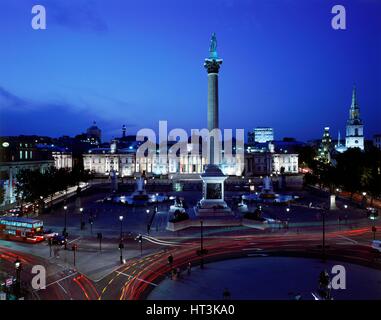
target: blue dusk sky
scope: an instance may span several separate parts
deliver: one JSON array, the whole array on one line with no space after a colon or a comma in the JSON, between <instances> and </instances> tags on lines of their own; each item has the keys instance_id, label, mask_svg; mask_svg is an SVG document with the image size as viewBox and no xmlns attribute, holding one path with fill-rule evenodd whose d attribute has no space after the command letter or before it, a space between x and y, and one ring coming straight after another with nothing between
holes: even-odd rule
<instances>
[{"instance_id":1,"label":"blue dusk sky","mask_svg":"<svg viewBox=\"0 0 381 320\"><path fill-rule=\"evenodd\" d=\"M0 0L1 9L0 28L0 135L38 134L56 137L81 133L95 120L103 132L104 139L120 136L122 125L126 123L128 134L135 134L139 128L157 128L159 120L167 120L170 128L206 128L207 104L207 74L202 64L208 53L211 32L216 32L218 43L217 50L223 62L220 72L219 94L220 102L220 127L252 129L257 126L270 126L274 128L276 138L293 137L304 141L322 136L324 126L329 126L334 137L340 129L343 137L351 99L352 85L356 83L358 100L367 138L381 131L381 0L335 1L319 0L87 0ZM34 4L44 4L47 15L47 29L35 31L31 28L32 10ZM334 30L331 26L332 8L337 3L346 7L347 30Z\"/></svg>"}]
</instances>

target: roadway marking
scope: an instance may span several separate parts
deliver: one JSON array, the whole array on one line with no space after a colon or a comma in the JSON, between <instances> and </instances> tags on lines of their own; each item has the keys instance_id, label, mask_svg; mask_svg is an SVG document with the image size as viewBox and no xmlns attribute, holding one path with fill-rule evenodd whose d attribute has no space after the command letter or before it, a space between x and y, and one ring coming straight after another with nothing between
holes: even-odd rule
<instances>
[{"instance_id":1,"label":"roadway marking","mask_svg":"<svg viewBox=\"0 0 381 320\"><path fill-rule=\"evenodd\" d=\"M143 279L132 276L122 272L116 271L119 274L121 274L127 277L131 278L135 278L136 280L144 282L150 284L154 286L158 286L157 284L147 281Z\"/></svg>"},{"instance_id":2,"label":"roadway marking","mask_svg":"<svg viewBox=\"0 0 381 320\"><path fill-rule=\"evenodd\" d=\"M341 235L337 236L340 237L341 237L341 238L353 243L354 244L358 244L358 242L357 241Z\"/></svg>"},{"instance_id":3,"label":"roadway marking","mask_svg":"<svg viewBox=\"0 0 381 320\"><path fill-rule=\"evenodd\" d=\"M247 251L254 250L258 251L262 251L264 249L260 248L244 248L240 250Z\"/></svg>"},{"instance_id":4,"label":"roadway marking","mask_svg":"<svg viewBox=\"0 0 381 320\"><path fill-rule=\"evenodd\" d=\"M100 278L101 279L94 280L94 282L98 282L102 280L108 276L113 273L118 269L122 267L122 265L117 265L119 266L114 267L111 271Z\"/></svg>"},{"instance_id":5,"label":"roadway marking","mask_svg":"<svg viewBox=\"0 0 381 320\"><path fill-rule=\"evenodd\" d=\"M82 237L78 237L78 238L72 240L66 243L68 243L69 244L80 239Z\"/></svg>"},{"instance_id":6,"label":"roadway marking","mask_svg":"<svg viewBox=\"0 0 381 320\"><path fill-rule=\"evenodd\" d=\"M68 295L67 291L66 291L62 285L58 282L57 284L58 284L65 293L66 294Z\"/></svg>"},{"instance_id":7,"label":"roadway marking","mask_svg":"<svg viewBox=\"0 0 381 320\"><path fill-rule=\"evenodd\" d=\"M79 272L76 272L72 274L64 277L51 283L47 285L46 285L45 289L46 288L54 284L61 282L61 281L71 277L77 274ZM35 291L41 290L39 289Z\"/></svg>"}]
</instances>

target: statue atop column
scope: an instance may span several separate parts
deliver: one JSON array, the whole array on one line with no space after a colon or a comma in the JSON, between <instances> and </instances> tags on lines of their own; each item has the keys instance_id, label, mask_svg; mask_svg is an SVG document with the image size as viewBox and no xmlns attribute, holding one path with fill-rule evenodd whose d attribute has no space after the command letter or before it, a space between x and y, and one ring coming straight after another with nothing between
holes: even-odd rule
<instances>
[{"instance_id":1,"label":"statue atop column","mask_svg":"<svg viewBox=\"0 0 381 320\"><path fill-rule=\"evenodd\" d=\"M218 73L220 66L221 65L223 60L219 58L216 50L217 48L217 44L216 33L213 32L211 37L209 51L209 57L205 59L204 66L207 69L208 73Z\"/></svg>"},{"instance_id":2,"label":"statue atop column","mask_svg":"<svg viewBox=\"0 0 381 320\"><path fill-rule=\"evenodd\" d=\"M217 50L216 52L217 44L216 34L213 31L210 43L210 47L209 50L210 54L210 58L214 58L217 59L218 57Z\"/></svg>"}]
</instances>

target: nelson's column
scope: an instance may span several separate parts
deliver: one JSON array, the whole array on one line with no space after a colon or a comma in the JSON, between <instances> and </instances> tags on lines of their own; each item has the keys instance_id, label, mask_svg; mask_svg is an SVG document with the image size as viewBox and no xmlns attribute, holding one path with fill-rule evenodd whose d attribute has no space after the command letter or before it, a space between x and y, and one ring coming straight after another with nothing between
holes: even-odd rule
<instances>
[{"instance_id":1,"label":"nelson's column","mask_svg":"<svg viewBox=\"0 0 381 320\"><path fill-rule=\"evenodd\" d=\"M232 214L231 209L229 208L224 200L224 182L227 177L222 172L219 167L219 163L216 159L220 159L219 154L215 159L214 148L214 140L211 135L209 147L209 162L205 169L205 173L201 174L201 178L203 181L203 197L200 201L196 211L198 216L223 216ZM218 74L222 59L219 58L216 50L217 46L216 34L213 32L211 40L209 52L209 57L205 59L204 66L208 74L208 113L207 117L208 125L208 130L218 129Z\"/></svg>"}]
</instances>

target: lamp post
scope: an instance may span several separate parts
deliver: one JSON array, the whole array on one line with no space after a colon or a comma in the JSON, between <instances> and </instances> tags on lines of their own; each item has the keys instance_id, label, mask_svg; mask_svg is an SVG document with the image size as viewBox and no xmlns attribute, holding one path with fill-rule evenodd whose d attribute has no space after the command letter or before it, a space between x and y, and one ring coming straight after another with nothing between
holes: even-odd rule
<instances>
[{"instance_id":1,"label":"lamp post","mask_svg":"<svg viewBox=\"0 0 381 320\"><path fill-rule=\"evenodd\" d=\"M73 244L72 246L73 256L73 264L75 268L76 265L76 258L77 244Z\"/></svg>"},{"instance_id":2,"label":"lamp post","mask_svg":"<svg viewBox=\"0 0 381 320\"><path fill-rule=\"evenodd\" d=\"M203 220L200 220L200 248L201 246L200 250L201 258L200 264L200 268L203 269L204 267L203 252L204 254L203 243Z\"/></svg>"},{"instance_id":3,"label":"lamp post","mask_svg":"<svg viewBox=\"0 0 381 320\"><path fill-rule=\"evenodd\" d=\"M368 194L366 192L362 192L363 197L362 202L365 209L367 202L366 196Z\"/></svg>"},{"instance_id":4,"label":"lamp post","mask_svg":"<svg viewBox=\"0 0 381 320\"><path fill-rule=\"evenodd\" d=\"M99 250L101 253L102 248L101 244L103 235L101 234L103 233L99 233L98 232L97 237L99 241Z\"/></svg>"},{"instance_id":5,"label":"lamp post","mask_svg":"<svg viewBox=\"0 0 381 320\"><path fill-rule=\"evenodd\" d=\"M82 207L79 209L80 213L80 229L83 230L83 210L84 210Z\"/></svg>"},{"instance_id":6,"label":"lamp post","mask_svg":"<svg viewBox=\"0 0 381 320\"><path fill-rule=\"evenodd\" d=\"M150 226L149 215L150 211L148 208L146 211L147 217L146 221L147 219L147 234L149 235L150 230Z\"/></svg>"},{"instance_id":7,"label":"lamp post","mask_svg":"<svg viewBox=\"0 0 381 320\"><path fill-rule=\"evenodd\" d=\"M120 217L119 215L120 227L120 239L122 242L123 230L123 218L125 218L121 215Z\"/></svg>"},{"instance_id":8,"label":"lamp post","mask_svg":"<svg viewBox=\"0 0 381 320\"><path fill-rule=\"evenodd\" d=\"M66 251L67 247L67 240L66 242L67 238L67 207L65 204L64 209L64 226L63 235L65 239L65 246L64 248Z\"/></svg>"},{"instance_id":9,"label":"lamp post","mask_svg":"<svg viewBox=\"0 0 381 320\"><path fill-rule=\"evenodd\" d=\"M64 235L66 234L67 226L67 207L66 205L63 207L64 211Z\"/></svg>"},{"instance_id":10,"label":"lamp post","mask_svg":"<svg viewBox=\"0 0 381 320\"><path fill-rule=\"evenodd\" d=\"M143 241L142 234L139 234L138 239L138 240L140 244L140 251L142 257L143 244L142 239Z\"/></svg>"},{"instance_id":11,"label":"lamp post","mask_svg":"<svg viewBox=\"0 0 381 320\"><path fill-rule=\"evenodd\" d=\"M14 263L16 271L16 288L15 292L17 297L19 297L21 289L21 272L22 266L21 262L17 256L15 263Z\"/></svg>"},{"instance_id":12,"label":"lamp post","mask_svg":"<svg viewBox=\"0 0 381 320\"><path fill-rule=\"evenodd\" d=\"M119 244L120 256L120 263L123 264L123 251L122 251L124 247L124 245L122 241L122 239Z\"/></svg>"}]
</instances>

